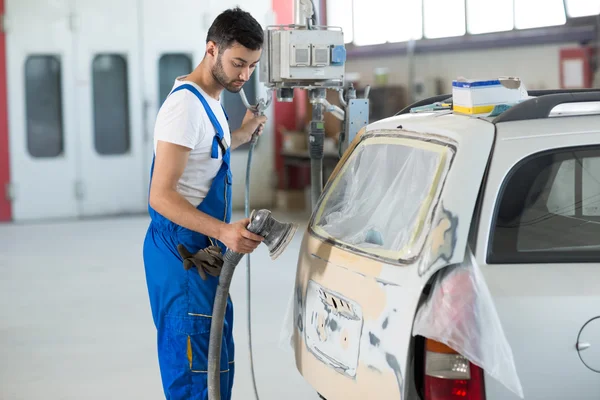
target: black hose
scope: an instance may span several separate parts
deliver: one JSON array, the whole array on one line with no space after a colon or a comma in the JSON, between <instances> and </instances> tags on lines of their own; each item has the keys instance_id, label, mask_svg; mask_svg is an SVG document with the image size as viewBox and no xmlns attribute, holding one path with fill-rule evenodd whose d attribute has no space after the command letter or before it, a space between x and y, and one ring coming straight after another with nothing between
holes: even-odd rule
<instances>
[{"instance_id":1,"label":"black hose","mask_svg":"<svg viewBox=\"0 0 600 400\"><path fill-rule=\"evenodd\" d=\"M210 400L221 400L220 387L220 361L224 320L231 281L236 267L244 255L230 250L224 254L224 264L219 277L219 281L214 302L210 333L210 337L208 359L208 394Z\"/></svg>"},{"instance_id":2,"label":"black hose","mask_svg":"<svg viewBox=\"0 0 600 400\"><path fill-rule=\"evenodd\" d=\"M311 210L314 210L318 201L320 197L323 186L323 158L315 158L311 160Z\"/></svg>"},{"instance_id":3,"label":"black hose","mask_svg":"<svg viewBox=\"0 0 600 400\"><path fill-rule=\"evenodd\" d=\"M310 126L309 139L309 154L311 162L311 209L314 210L323 188L323 168L324 146L325 135L323 111L323 105L319 103L314 103L312 110L312 120Z\"/></svg>"}]
</instances>

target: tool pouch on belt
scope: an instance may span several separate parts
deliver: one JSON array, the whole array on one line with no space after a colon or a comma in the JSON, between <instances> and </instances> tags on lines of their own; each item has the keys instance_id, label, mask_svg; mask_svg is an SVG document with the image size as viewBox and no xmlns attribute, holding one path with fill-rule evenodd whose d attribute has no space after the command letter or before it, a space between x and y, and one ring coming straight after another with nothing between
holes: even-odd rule
<instances>
[{"instance_id":1,"label":"tool pouch on belt","mask_svg":"<svg viewBox=\"0 0 600 400\"><path fill-rule=\"evenodd\" d=\"M206 274L217 277L220 273L223 265L223 256L220 247L216 246L210 246L200 250L194 254L190 253L184 245L179 244L177 248L179 253L183 260L183 266L186 271L193 267L197 268L198 272L203 280L207 278Z\"/></svg>"}]
</instances>

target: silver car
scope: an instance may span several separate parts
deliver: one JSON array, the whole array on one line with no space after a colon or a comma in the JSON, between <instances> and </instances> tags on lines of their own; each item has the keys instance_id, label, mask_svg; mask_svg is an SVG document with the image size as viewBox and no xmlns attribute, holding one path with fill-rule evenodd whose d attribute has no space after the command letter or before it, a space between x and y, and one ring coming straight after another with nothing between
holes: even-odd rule
<instances>
[{"instance_id":1,"label":"silver car","mask_svg":"<svg viewBox=\"0 0 600 400\"><path fill-rule=\"evenodd\" d=\"M492 117L461 116L443 104L449 96L430 99L414 105L394 116L368 125L353 141L329 180L305 232L298 263L291 315L290 335L298 370L323 398L328 400L371 399L491 399L600 399L600 90L568 91L530 91L531 98ZM410 113L411 108L440 102L438 110Z\"/></svg>"}]
</instances>

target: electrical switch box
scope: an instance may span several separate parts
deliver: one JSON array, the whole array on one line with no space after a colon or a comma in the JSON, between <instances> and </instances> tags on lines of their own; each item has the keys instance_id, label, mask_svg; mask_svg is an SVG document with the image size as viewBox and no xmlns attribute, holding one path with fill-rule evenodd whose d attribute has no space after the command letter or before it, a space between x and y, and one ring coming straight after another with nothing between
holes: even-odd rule
<instances>
[{"instance_id":1,"label":"electrical switch box","mask_svg":"<svg viewBox=\"0 0 600 400\"><path fill-rule=\"evenodd\" d=\"M265 43L260 64L260 81L269 87L274 88L321 86L328 87L343 87L346 55L342 30L316 29L266 29L265 34Z\"/></svg>"}]
</instances>

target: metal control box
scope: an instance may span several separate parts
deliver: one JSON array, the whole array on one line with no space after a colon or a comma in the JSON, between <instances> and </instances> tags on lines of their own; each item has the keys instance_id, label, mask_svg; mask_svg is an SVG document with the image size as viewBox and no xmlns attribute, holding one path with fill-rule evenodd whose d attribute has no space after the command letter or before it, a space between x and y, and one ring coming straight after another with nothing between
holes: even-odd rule
<instances>
[{"instance_id":1,"label":"metal control box","mask_svg":"<svg viewBox=\"0 0 600 400\"><path fill-rule=\"evenodd\" d=\"M304 29L289 30L283 29L266 29L265 34L265 46L261 60L260 73L260 81L269 87L283 88L288 87L304 87L315 86L338 87L343 86L346 57L343 34L342 30Z\"/></svg>"}]
</instances>

